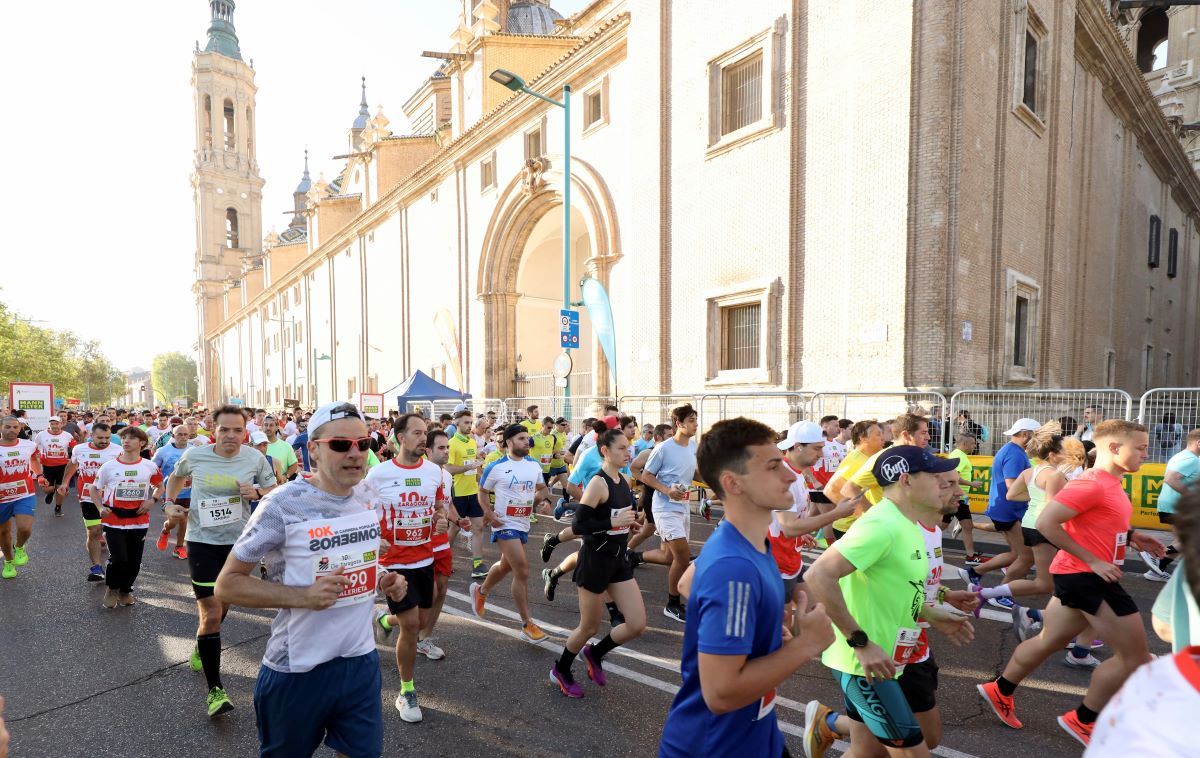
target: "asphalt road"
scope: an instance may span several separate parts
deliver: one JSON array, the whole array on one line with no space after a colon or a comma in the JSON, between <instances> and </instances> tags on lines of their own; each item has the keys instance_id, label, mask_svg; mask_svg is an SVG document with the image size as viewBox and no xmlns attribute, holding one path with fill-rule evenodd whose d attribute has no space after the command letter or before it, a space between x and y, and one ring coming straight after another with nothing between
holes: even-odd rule
<instances>
[{"instance_id":1,"label":"asphalt road","mask_svg":"<svg viewBox=\"0 0 1200 758\"><path fill-rule=\"evenodd\" d=\"M0 692L6 699L13 756L77 757L191 755L252 756L258 749L251 696L272 613L234 609L223 627L223 676L236 710L213 722L206 717L204 679L186 665L195 635L195 610L185 564L148 546L134 607L107 611L99 606L104 585L85 583L86 561L78 506L72 496L61 519L40 505L28 563L14 580L0 581ZM517 637L518 623L506 581L493 593L485 621L469 614L466 547L458 545L448 601L435 638L448 657L435 663L418 656L416 683L425 719L417 725L404 724L391 706L400 684L391 651L381 647L386 727L385 750L424 756L654 755L671 698L679 683L678 664L683 626L663 616L667 571L654 566L637 570L650 621L646 635L605 659L610 683L602 691L587 680L580 660L575 671L588 696L568 702L546 678L567 632L578 620L574 587L565 576L554 604L541 597L538 550L543 532L559 526L545 516L534 528L529 545L533 615L553 637L537 646ZM941 668L939 696L946 734L936 754L956 758L1081 754L1079 746L1056 726L1055 716L1078 704L1089 672L1066 668L1057 654L1021 686L1016 705L1026 728L1016 732L1000 724L978 697L973 685L996 675L1017 642L1004 613L985 610L972 645L960 649L935 636L934 651ZM838 706L841 695L826 669L813 661L782 685L778 712L793 755L802 755L803 705L813 697ZM1154 654L1169 651L1149 630L1148 612L1159 586L1131 572L1140 564L1132 563L1124 584L1142 608ZM714 527L694 516L695 550ZM961 565L962 551L948 540L947 562ZM564 558L574 546L560 546L554 560Z\"/></svg>"}]
</instances>

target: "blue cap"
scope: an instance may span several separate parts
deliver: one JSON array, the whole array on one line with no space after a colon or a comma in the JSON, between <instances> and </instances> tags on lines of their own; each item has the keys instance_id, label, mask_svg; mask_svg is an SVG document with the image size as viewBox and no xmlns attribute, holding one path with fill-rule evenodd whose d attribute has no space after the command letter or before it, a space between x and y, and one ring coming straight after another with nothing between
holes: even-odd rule
<instances>
[{"instance_id":1,"label":"blue cap","mask_svg":"<svg viewBox=\"0 0 1200 758\"><path fill-rule=\"evenodd\" d=\"M957 469L957 463L954 459L936 457L928 449L910 445L899 445L881 451L874 464L872 472L880 487L886 487L899 481L901 475L907 473L911 474L924 472L938 474L948 472Z\"/></svg>"}]
</instances>

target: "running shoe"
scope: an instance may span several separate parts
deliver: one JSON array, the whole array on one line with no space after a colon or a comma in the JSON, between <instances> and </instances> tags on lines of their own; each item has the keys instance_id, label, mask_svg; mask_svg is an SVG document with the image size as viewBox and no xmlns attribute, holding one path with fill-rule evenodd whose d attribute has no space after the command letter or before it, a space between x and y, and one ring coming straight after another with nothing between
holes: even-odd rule
<instances>
[{"instance_id":1,"label":"running shoe","mask_svg":"<svg viewBox=\"0 0 1200 758\"><path fill-rule=\"evenodd\" d=\"M1168 582L1171 576L1172 575L1152 567L1143 574L1144 578L1150 581L1162 583Z\"/></svg>"},{"instance_id":2,"label":"running shoe","mask_svg":"<svg viewBox=\"0 0 1200 758\"><path fill-rule=\"evenodd\" d=\"M531 513L529 517L529 520L531 524L533 523L537 523L538 520L536 514Z\"/></svg>"},{"instance_id":3,"label":"running shoe","mask_svg":"<svg viewBox=\"0 0 1200 758\"><path fill-rule=\"evenodd\" d=\"M1158 558L1146 551L1139 551L1139 555L1150 570L1155 571L1161 571L1161 567Z\"/></svg>"},{"instance_id":4,"label":"running shoe","mask_svg":"<svg viewBox=\"0 0 1200 758\"><path fill-rule=\"evenodd\" d=\"M0 577L7 579L15 578L17 574L15 565L12 561L4 560L2 570L0 570Z\"/></svg>"},{"instance_id":5,"label":"running shoe","mask_svg":"<svg viewBox=\"0 0 1200 758\"><path fill-rule=\"evenodd\" d=\"M103 582L105 578L104 572L101 566L97 564L91 567L86 577L88 582Z\"/></svg>"},{"instance_id":6,"label":"running shoe","mask_svg":"<svg viewBox=\"0 0 1200 758\"><path fill-rule=\"evenodd\" d=\"M45 494L44 500L44 504L48 505L52 502L53 496L53 491ZM61 508L60 506L55 508L57 513Z\"/></svg>"},{"instance_id":7,"label":"running shoe","mask_svg":"<svg viewBox=\"0 0 1200 758\"><path fill-rule=\"evenodd\" d=\"M478 563L474 563L470 576L473 579L481 580L486 578L488 573L489 568L485 562L481 561Z\"/></svg>"},{"instance_id":8,"label":"running shoe","mask_svg":"<svg viewBox=\"0 0 1200 758\"><path fill-rule=\"evenodd\" d=\"M187 560L188 556L188 552L185 545L180 545L173 550L173 554L177 559L182 560Z\"/></svg>"},{"instance_id":9,"label":"running shoe","mask_svg":"<svg viewBox=\"0 0 1200 758\"><path fill-rule=\"evenodd\" d=\"M555 597L558 578L554 576L553 569L544 568L541 573L543 580L543 589L544 595L547 601L553 602Z\"/></svg>"},{"instance_id":10,"label":"running shoe","mask_svg":"<svg viewBox=\"0 0 1200 758\"><path fill-rule=\"evenodd\" d=\"M967 583L973 585L982 585L982 576L975 571L974 566L968 564L966 568Z\"/></svg>"},{"instance_id":11,"label":"running shoe","mask_svg":"<svg viewBox=\"0 0 1200 758\"><path fill-rule=\"evenodd\" d=\"M1066 653L1064 663L1070 667L1088 669L1094 669L1100 666L1101 661L1089 652L1087 655L1081 658L1074 655L1070 652Z\"/></svg>"},{"instance_id":12,"label":"running shoe","mask_svg":"<svg viewBox=\"0 0 1200 758\"><path fill-rule=\"evenodd\" d=\"M225 690L221 687L212 687L207 694L207 709L209 717L213 718L234 709L234 707Z\"/></svg>"},{"instance_id":13,"label":"running shoe","mask_svg":"<svg viewBox=\"0 0 1200 758\"><path fill-rule=\"evenodd\" d=\"M377 612L376 617L372 625L374 636L378 644L386 644L394 628L384 622L388 613L380 611L377 606Z\"/></svg>"},{"instance_id":14,"label":"running shoe","mask_svg":"<svg viewBox=\"0 0 1200 758\"><path fill-rule=\"evenodd\" d=\"M62 517L63 513L62 506L57 504L56 503L54 511L54 515L57 517Z\"/></svg>"},{"instance_id":15,"label":"running shoe","mask_svg":"<svg viewBox=\"0 0 1200 758\"><path fill-rule=\"evenodd\" d=\"M13 561L14 565L19 567L26 565L29 561L29 557L24 547L20 546L14 546L14 556Z\"/></svg>"},{"instance_id":16,"label":"running shoe","mask_svg":"<svg viewBox=\"0 0 1200 758\"><path fill-rule=\"evenodd\" d=\"M399 712L402 720L408 723L417 723L422 721L423 715L420 708L417 696L415 691L401 692L395 700L395 707Z\"/></svg>"},{"instance_id":17,"label":"running shoe","mask_svg":"<svg viewBox=\"0 0 1200 758\"><path fill-rule=\"evenodd\" d=\"M979 551L965 557L964 562L967 566L972 567L979 565L987 560Z\"/></svg>"},{"instance_id":18,"label":"running shoe","mask_svg":"<svg viewBox=\"0 0 1200 758\"><path fill-rule=\"evenodd\" d=\"M1012 611L1016 604L1010 597L995 597L988 600L987 603L993 607L1007 611Z\"/></svg>"},{"instance_id":19,"label":"running shoe","mask_svg":"<svg viewBox=\"0 0 1200 758\"><path fill-rule=\"evenodd\" d=\"M107 588L104 596L102 600L102 607L109 609L117 608L116 607L119 601L119 596L117 592L111 588Z\"/></svg>"},{"instance_id":20,"label":"running shoe","mask_svg":"<svg viewBox=\"0 0 1200 758\"><path fill-rule=\"evenodd\" d=\"M682 623L686 623L686 609L681 605L669 605L664 608L664 615L669 618Z\"/></svg>"},{"instance_id":21,"label":"running shoe","mask_svg":"<svg viewBox=\"0 0 1200 758\"><path fill-rule=\"evenodd\" d=\"M555 520L564 523L570 523L573 519L574 513L574 509L569 507L568 503L564 497L559 499L554 509L553 514Z\"/></svg>"},{"instance_id":22,"label":"running shoe","mask_svg":"<svg viewBox=\"0 0 1200 758\"><path fill-rule=\"evenodd\" d=\"M1006 696L1001 693L996 682L992 681L980 684L976 688L980 695L991 708L995 714L1004 723L1014 729L1022 728L1022 723L1015 716L1014 700L1012 696Z\"/></svg>"},{"instance_id":23,"label":"running shoe","mask_svg":"<svg viewBox=\"0 0 1200 758\"><path fill-rule=\"evenodd\" d=\"M479 583L472 583L469 588L469 593L472 600L472 609L476 617L481 618L485 617L485 605L486 597L481 591L481 587Z\"/></svg>"},{"instance_id":24,"label":"running shoe","mask_svg":"<svg viewBox=\"0 0 1200 758\"><path fill-rule=\"evenodd\" d=\"M189 663L190 669L194 672L199 672L203 670L203 665L199 653L198 646L194 646L193 650L189 658Z\"/></svg>"},{"instance_id":25,"label":"running shoe","mask_svg":"<svg viewBox=\"0 0 1200 758\"><path fill-rule=\"evenodd\" d=\"M170 534L169 531L162 530L155 544L158 551L165 551L167 548Z\"/></svg>"},{"instance_id":26,"label":"running shoe","mask_svg":"<svg viewBox=\"0 0 1200 758\"><path fill-rule=\"evenodd\" d=\"M816 700L812 700L805 707L805 723L803 739L803 745L806 758L824 758L826 751L833 746L839 736L828 726L828 716L832 713L832 709Z\"/></svg>"},{"instance_id":27,"label":"running shoe","mask_svg":"<svg viewBox=\"0 0 1200 758\"><path fill-rule=\"evenodd\" d=\"M961 522L955 519L953 525L950 530L950 534L951 538L958 538L962 530Z\"/></svg>"},{"instance_id":28,"label":"running shoe","mask_svg":"<svg viewBox=\"0 0 1200 758\"><path fill-rule=\"evenodd\" d=\"M444 659L445 655L444 651L434 643L428 637L427 639L419 640L416 645L416 651L421 654L426 656L430 660L440 660Z\"/></svg>"},{"instance_id":29,"label":"running shoe","mask_svg":"<svg viewBox=\"0 0 1200 758\"><path fill-rule=\"evenodd\" d=\"M591 643L585 645L582 651L582 656L586 663L588 677L598 686L602 687L606 685L606 676L599 659L595 657L593 646Z\"/></svg>"},{"instance_id":30,"label":"running shoe","mask_svg":"<svg viewBox=\"0 0 1200 758\"><path fill-rule=\"evenodd\" d=\"M1093 640L1090 645L1082 645L1090 650L1094 650L1102 648L1104 644L1103 640ZM1068 641L1065 646L1065 650L1069 650L1075 645L1074 641Z\"/></svg>"},{"instance_id":31,"label":"running shoe","mask_svg":"<svg viewBox=\"0 0 1200 758\"><path fill-rule=\"evenodd\" d=\"M118 604L123 607L126 607L134 605L136 601L132 592L120 592L118 596Z\"/></svg>"},{"instance_id":32,"label":"running shoe","mask_svg":"<svg viewBox=\"0 0 1200 758\"><path fill-rule=\"evenodd\" d=\"M548 636L535 622L531 621L522 626L520 631L521 635L527 640L533 643L539 643L547 639Z\"/></svg>"},{"instance_id":33,"label":"running shoe","mask_svg":"<svg viewBox=\"0 0 1200 758\"><path fill-rule=\"evenodd\" d=\"M558 670L556 666L552 666L550 672L550 680L557 685L558 685L564 696L571 698L583 698L585 694L581 686L573 680L569 680Z\"/></svg>"},{"instance_id":34,"label":"running shoe","mask_svg":"<svg viewBox=\"0 0 1200 758\"><path fill-rule=\"evenodd\" d=\"M707 521L711 521L711 516L712 512L711 501L707 499L702 499L699 504L698 510L698 514L703 517Z\"/></svg>"},{"instance_id":35,"label":"running shoe","mask_svg":"<svg viewBox=\"0 0 1200 758\"><path fill-rule=\"evenodd\" d=\"M1012 621L1014 629L1019 639L1023 641L1035 636L1039 633L1042 625L1030 616L1027 608L1014 603L1012 611Z\"/></svg>"},{"instance_id":36,"label":"running shoe","mask_svg":"<svg viewBox=\"0 0 1200 758\"><path fill-rule=\"evenodd\" d=\"M1094 724L1086 724L1080 721L1075 711L1072 710L1058 717L1057 722L1061 728L1081 743L1085 747L1089 746Z\"/></svg>"},{"instance_id":37,"label":"running shoe","mask_svg":"<svg viewBox=\"0 0 1200 758\"><path fill-rule=\"evenodd\" d=\"M544 535L541 548L540 555L543 563L548 563L552 554L558 543L556 533L549 532Z\"/></svg>"}]
</instances>

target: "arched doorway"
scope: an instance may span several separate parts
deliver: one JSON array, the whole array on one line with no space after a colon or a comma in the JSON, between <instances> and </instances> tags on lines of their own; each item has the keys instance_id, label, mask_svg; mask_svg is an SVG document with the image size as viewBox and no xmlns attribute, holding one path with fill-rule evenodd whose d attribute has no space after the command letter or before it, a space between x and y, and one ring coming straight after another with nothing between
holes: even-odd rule
<instances>
[{"instance_id":1,"label":"arched doorway","mask_svg":"<svg viewBox=\"0 0 1200 758\"><path fill-rule=\"evenodd\" d=\"M484 396L507 397L516 394L515 376L549 373L554 356L560 352L558 313L562 306L562 176L559 157L551 157L544 166L525 170L513 177L500 195L483 240L478 277L478 297L484 306ZM589 163L577 158L572 160L572 301L579 300L579 280L592 276L608 286L611 267L619 260L621 247L614 204L604 181ZM603 395L610 391L607 364L593 337L585 314L581 314L581 348L573 353L575 372L592 371L592 392Z\"/></svg>"}]
</instances>

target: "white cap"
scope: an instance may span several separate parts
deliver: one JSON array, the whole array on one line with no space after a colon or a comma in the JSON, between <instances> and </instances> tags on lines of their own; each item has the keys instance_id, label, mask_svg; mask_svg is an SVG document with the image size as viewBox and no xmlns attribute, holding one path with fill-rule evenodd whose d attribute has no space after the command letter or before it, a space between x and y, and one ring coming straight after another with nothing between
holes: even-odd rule
<instances>
[{"instance_id":1,"label":"white cap","mask_svg":"<svg viewBox=\"0 0 1200 758\"><path fill-rule=\"evenodd\" d=\"M466 403L458 403L452 411L452 415L456 415L464 411L468 410Z\"/></svg>"},{"instance_id":2,"label":"white cap","mask_svg":"<svg viewBox=\"0 0 1200 758\"><path fill-rule=\"evenodd\" d=\"M55 415L49 417L48 421L57 421L61 422L62 419L59 416Z\"/></svg>"},{"instance_id":3,"label":"white cap","mask_svg":"<svg viewBox=\"0 0 1200 758\"><path fill-rule=\"evenodd\" d=\"M250 440L251 444L256 446L259 444L268 443L268 436L263 431L253 431L250 436Z\"/></svg>"},{"instance_id":4,"label":"white cap","mask_svg":"<svg viewBox=\"0 0 1200 758\"><path fill-rule=\"evenodd\" d=\"M1007 436L1011 436L1026 431L1035 431L1042 426L1039 422L1031 418L1021 418L1016 421L1011 428L1003 433Z\"/></svg>"},{"instance_id":5,"label":"white cap","mask_svg":"<svg viewBox=\"0 0 1200 758\"><path fill-rule=\"evenodd\" d=\"M801 421L794 424L789 428L786 438L777 444L778 449L785 451L789 450L798 444L808 444L826 441L824 434L819 424L809 421Z\"/></svg>"},{"instance_id":6,"label":"white cap","mask_svg":"<svg viewBox=\"0 0 1200 758\"><path fill-rule=\"evenodd\" d=\"M338 401L321 406L313 413L308 422L309 435L315 435L322 425L332 421L347 418L363 419L362 415L354 404L344 401Z\"/></svg>"}]
</instances>

